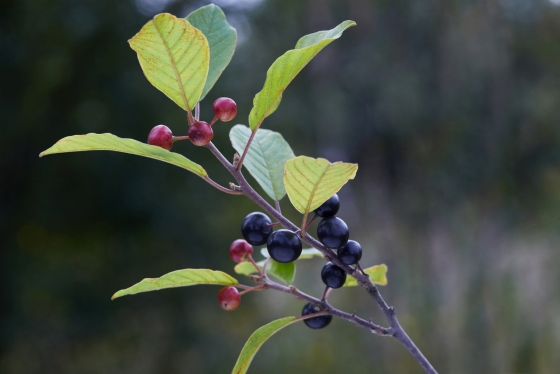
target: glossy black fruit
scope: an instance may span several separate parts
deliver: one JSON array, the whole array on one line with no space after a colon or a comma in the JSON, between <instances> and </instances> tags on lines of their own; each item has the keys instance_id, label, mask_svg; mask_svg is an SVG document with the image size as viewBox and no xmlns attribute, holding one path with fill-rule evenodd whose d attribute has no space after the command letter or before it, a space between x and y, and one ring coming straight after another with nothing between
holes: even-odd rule
<instances>
[{"instance_id":1,"label":"glossy black fruit","mask_svg":"<svg viewBox=\"0 0 560 374\"><path fill-rule=\"evenodd\" d=\"M362 249L359 243L350 239L345 245L337 250L337 256L339 260L343 263L347 265L352 265L357 263L361 259L362 255Z\"/></svg>"},{"instance_id":2,"label":"glossy black fruit","mask_svg":"<svg viewBox=\"0 0 560 374\"><path fill-rule=\"evenodd\" d=\"M320 329L326 327L330 323L332 319L332 315L324 315L321 316L310 318L303 320L305 324L309 327L313 329ZM307 303L304 307L302 311L302 316L305 316L311 314L317 313L322 311L321 305L311 303Z\"/></svg>"},{"instance_id":3,"label":"glossy black fruit","mask_svg":"<svg viewBox=\"0 0 560 374\"><path fill-rule=\"evenodd\" d=\"M271 258L280 263L287 263L292 262L299 258L302 252L302 243L300 237L290 230L282 229L273 232L269 237L267 241L267 249Z\"/></svg>"},{"instance_id":4,"label":"glossy black fruit","mask_svg":"<svg viewBox=\"0 0 560 374\"><path fill-rule=\"evenodd\" d=\"M349 231L348 227L345 222L341 219L337 217L328 217L323 219L319 224L317 230L317 235L322 244L330 248L339 249L347 243L349 236Z\"/></svg>"},{"instance_id":5,"label":"glossy black fruit","mask_svg":"<svg viewBox=\"0 0 560 374\"><path fill-rule=\"evenodd\" d=\"M332 263L328 262L323 268L321 272L321 277L323 281L328 287L333 288L339 288L343 286L346 280L347 276L343 269Z\"/></svg>"},{"instance_id":6,"label":"glossy black fruit","mask_svg":"<svg viewBox=\"0 0 560 374\"><path fill-rule=\"evenodd\" d=\"M241 227L242 234L246 241L252 245L257 246L262 245L266 243L268 238L272 232L272 223L269 217L264 214L260 212L253 212L248 215L243 219Z\"/></svg>"},{"instance_id":7,"label":"glossy black fruit","mask_svg":"<svg viewBox=\"0 0 560 374\"><path fill-rule=\"evenodd\" d=\"M339 198L337 194L334 194L333 196L326 201L318 208L315 211L316 214L323 218L328 217L335 216L338 211L340 207L340 202Z\"/></svg>"}]
</instances>

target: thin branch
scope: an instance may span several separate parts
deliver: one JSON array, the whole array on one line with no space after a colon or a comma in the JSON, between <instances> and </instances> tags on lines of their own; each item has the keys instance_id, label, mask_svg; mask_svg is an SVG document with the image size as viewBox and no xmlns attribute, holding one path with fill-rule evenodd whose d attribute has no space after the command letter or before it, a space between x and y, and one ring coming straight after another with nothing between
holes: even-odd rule
<instances>
[{"instance_id":1,"label":"thin branch","mask_svg":"<svg viewBox=\"0 0 560 374\"><path fill-rule=\"evenodd\" d=\"M243 195L243 192L241 191L235 191L222 186L211 179L211 178L207 176L203 178L206 181L211 185L217 189L228 194L235 195Z\"/></svg>"},{"instance_id":2,"label":"thin branch","mask_svg":"<svg viewBox=\"0 0 560 374\"><path fill-rule=\"evenodd\" d=\"M200 102L197 102L197 103L194 109L194 117L196 121L199 121L200 115Z\"/></svg>"},{"instance_id":3,"label":"thin branch","mask_svg":"<svg viewBox=\"0 0 560 374\"><path fill-rule=\"evenodd\" d=\"M304 293L293 286L285 286L272 281L268 278L262 278L261 283L269 288L292 295L299 299L302 299L315 304L320 304L327 313L349 321L357 325L368 329L375 334L383 336L392 336L392 329L383 327L359 317L354 314L349 314L334 307L327 302L316 298Z\"/></svg>"},{"instance_id":4,"label":"thin branch","mask_svg":"<svg viewBox=\"0 0 560 374\"><path fill-rule=\"evenodd\" d=\"M242 155L237 165L236 170L236 171L240 171L245 157L252 142L256 134L257 130L254 130L249 138Z\"/></svg>"}]
</instances>

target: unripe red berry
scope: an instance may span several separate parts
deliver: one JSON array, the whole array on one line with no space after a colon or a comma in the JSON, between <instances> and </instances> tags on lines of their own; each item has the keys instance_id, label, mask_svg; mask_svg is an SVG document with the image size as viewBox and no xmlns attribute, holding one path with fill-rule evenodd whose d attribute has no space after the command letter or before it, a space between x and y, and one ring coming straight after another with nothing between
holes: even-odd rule
<instances>
[{"instance_id":1,"label":"unripe red berry","mask_svg":"<svg viewBox=\"0 0 560 374\"><path fill-rule=\"evenodd\" d=\"M213 110L216 117L223 122L227 122L232 120L236 116L237 112L237 108L236 103L231 99L226 97L222 97L215 100L213 104Z\"/></svg>"},{"instance_id":2,"label":"unripe red berry","mask_svg":"<svg viewBox=\"0 0 560 374\"><path fill-rule=\"evenodd\" d=\"M163 125L156 125L150 132L148 138L148 144L158 146L167 150L171 149L173 145L173 138L171 130L167 126Z\"/></svg>"},{"instance_id":3,"label":"unripe red berry","mask_svg":"<svg viewBox=\"0 0 560 374\"><path fill-rule=\"evenodd\" d=\"M199 121L192 124L189 128L188 132L188 136L192 143L197 146L204 146L208 144L213 138L213 131L211 127L208 123L203 121Z\"/></svg>"},{"instance_id":4,"label":"unripe red berry","mask_svg":"<svg viewBox=\"0 0 560 374\"><path fill-rule=\"evenodd\" d=\"M241 300L241 297L236 287L230 286L226 286L219 291L218 296L218 301L222 309L228 311L232 311L238 308Z\"/></svg>"},{"instance_id":5,"label":"unripe red berry","mask_svg":"<svg viewBox=\"0 0 560 374\"><path fill-rule=\"evenodd\" d=\"M246 255L253 254L253 248L246 240L242 239L236 239L231 245L229 250L230 256L234 262L238 263L243 261Z\"/></svg>"}]
</instances>

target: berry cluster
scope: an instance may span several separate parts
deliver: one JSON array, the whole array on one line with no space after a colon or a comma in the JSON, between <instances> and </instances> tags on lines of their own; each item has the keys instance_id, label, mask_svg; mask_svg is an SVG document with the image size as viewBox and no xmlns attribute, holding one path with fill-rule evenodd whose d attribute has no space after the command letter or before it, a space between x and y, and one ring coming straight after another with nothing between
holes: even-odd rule
<instances>
[{"instance_id":1,"label":"berry cluster","mask_svg":"<svg viewBox=\"0 0 560 374\"><path fill-rule=\"evenodd\" d=\"M252 262L253 246L266 245L269 254L272 259L281 263L288 263L297 260L302 252L302 243L299 233L284 229L273 231L274 224L268 216L260 212L254 212L247 215L243 220L241 226L241 232L244 239L237 239L230 245L230 257L237 263L244 261L248 258ZM356 265L361 258L362 249L359 243L349 239L349 229L345 222L336 216L340 206L339 196L335 194L315 210L315 215L322 218L317 229L317 236L323 245L337 250L337 257L344 265ZM325 285L329 288L339 288L344 285L347 275L343 269L329 261L322 269L321 277ZM229 311L236 309L240 303L240 294L234 286L228 286L219 291L218 300L222 308ZM325 327L332 321L332 315L320 315L304 320L305 324L312 329L320 329ZM322 304L307 303L302 310L302 316L323 312Z\"/></svg>"},{"instance_id":2,"label":"berry cluster","mask_svg":"<svg viewBox=\"0 0 560 374\"><path fill-rule=\"evenodd\" d=\"M349 229L345 222L341 219L335 216L338 211L340 206L340 202L337 194L335 194L319 207L315 211L316 215L323 218L317 228L317 235L321 243L327 247L332 248L337 250L337 257L344 265L353 265L358 263L362 255L362 250L359 243L349 239ZM339 288L344 285L347 276L344 270L335 264L328 262L323 268L321 272L321 277L326 286L332 288Z\"/></svg>"},{"instance_id":3,"label":"berry cluster","mask_svg":"<svg viewBox=\"0 0 560 374\"><path fill-rule=\"evenodd\" d=\"M175 141L189 139L195 146L205 146L212 140L214 135L212 125L218 120L225 122L230 121L237 115L237 107L235 102L229 98L223 97L215 100L213 104L213 111L215 115L214 119L209 123L202 121L196 121L190 125L187 136L174 137L170 129L164 125L155 126L150 132L148 138L148 144L158 146L167 150L171 149Z\"/></svg>"}]
</instances>

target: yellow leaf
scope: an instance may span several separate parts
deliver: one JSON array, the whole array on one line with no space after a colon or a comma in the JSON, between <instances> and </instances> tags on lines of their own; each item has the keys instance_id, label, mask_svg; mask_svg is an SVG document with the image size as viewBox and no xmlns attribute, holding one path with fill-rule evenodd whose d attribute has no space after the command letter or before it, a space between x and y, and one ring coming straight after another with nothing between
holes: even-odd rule
<instances>
[{"instance_id":1,"label":"yellow leaf","mask_svg":"<svg viewBox=\"0 0 560 374\"><path fill-rule=\"evenodd\" d=\"M238 283L237 280L224 272L207 269L184 269L168 273L159 278L146 278L134 285L126 289L120 290L113 295L112 299L127 295L151 291L157 291L163 289L177 287L182 287L202 284L213 285L234 285Z\"/></svg>"},{"instance_id":2,"label":"yellow leaf","mask_svg":"<svg viewBox=\"0 0 560 374\"><path fill-rule=\"evenodd\" d=\"M40 154L40 157L47 155L61 153L104 150L105 151L113 151L131 154L150 158L162 161L183 168L192 172L203 178L207 176L205 169L180 154L168 151L160 147L146 144L132 139L125 138L121 138L109 133L101 134L89 133L91 134L69 136L60 140L51 147Z\"/></svg>"},{"instance_id":3,"label":"yellow leaf","mask_svg":"<svg viewBox=\"0 0 560 374\"><path fill-rule=\"evenodd\" d=\"M354 178L358 167L357 164L344 163L340 162L330 163L328 160L321 158L316 159L304 156L301 156L288 160L285 165L284 178L284 184L289 198L292 204L300 213L305 214L317 208L342 188L347 181Z\"/></svg>"},{"instance_id":4,"label":"yellow leaf","mask_svg":"<svg viewBox=\"0 0 560 374\"><path fill-rule=\"evenodd\" d=\"M200 97L206 82L209 68L210 55L208 41L202 32L194 27L185 19L179 18L167 13L157 15L144 26L129 42L132 49L137 52L139 61L145 75L151 84L161 91L183 109L189 111L193 109Z\"/></svg>"}]
</instances>

